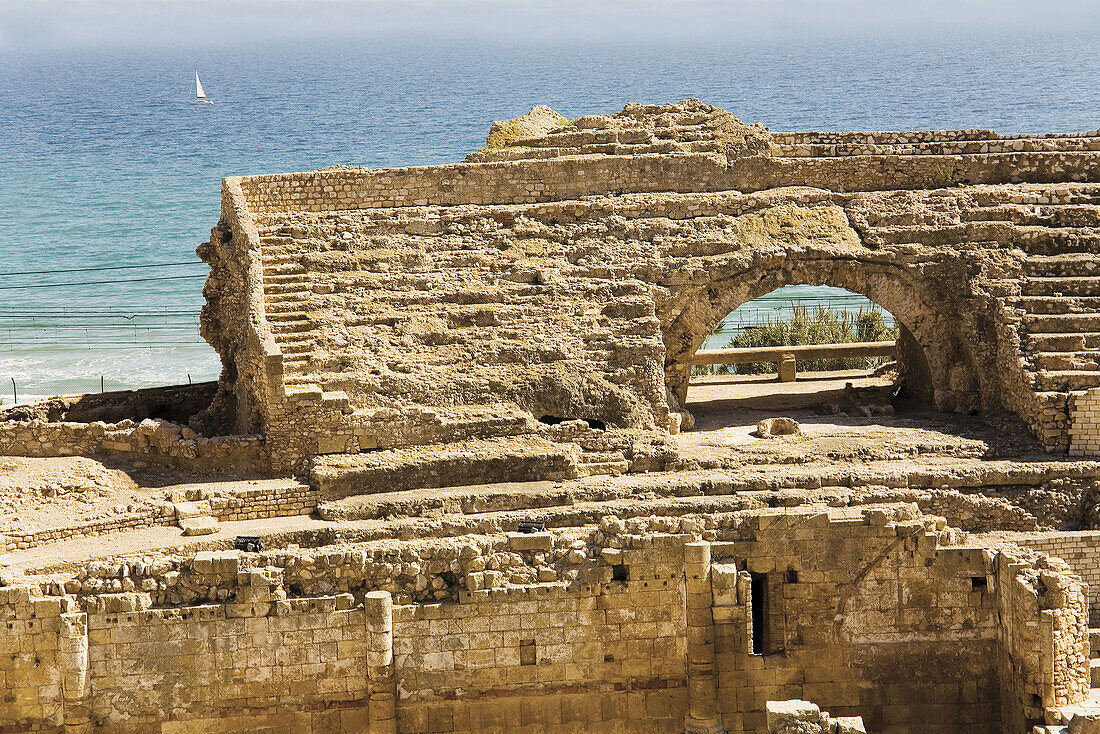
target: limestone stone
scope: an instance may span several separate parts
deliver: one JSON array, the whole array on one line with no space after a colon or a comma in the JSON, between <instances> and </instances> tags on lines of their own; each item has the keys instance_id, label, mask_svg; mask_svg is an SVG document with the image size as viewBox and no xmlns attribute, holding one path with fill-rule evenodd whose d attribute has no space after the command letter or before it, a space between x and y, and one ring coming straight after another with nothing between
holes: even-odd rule
<instances>
[{"instance_id":1,"label":"limestone stone","mask_svg":"<svg viewBox=\"0 0 1100 734\"><path fill-rule=\"evenodd\" d=\"M215 518L208 516L196 516L179 520L179 524L185 536L207 535L219 532L221 526Z\"/></svg>"}]
</instances>

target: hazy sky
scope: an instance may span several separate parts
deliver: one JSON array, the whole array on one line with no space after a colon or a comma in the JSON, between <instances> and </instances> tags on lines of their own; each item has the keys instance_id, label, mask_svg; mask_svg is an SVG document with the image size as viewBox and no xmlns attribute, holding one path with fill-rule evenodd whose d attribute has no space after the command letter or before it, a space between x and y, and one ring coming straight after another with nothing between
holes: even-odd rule
<instances>
[{"instance_id":1,"label":"hazy sky","mask_svg":"<svg viewBox=\"0 0 1100 734\"><path fill-rule=\"evenodd\" d=\"M696 38L703 40L882 35L899 36L924 32L995 33L1039 33L1053 31L1100 31L1100 1L1094 0L777 0L420 0L75 0L0 0L0 50L159 46L192 46L323 41L329 39L459 38L500 42L563 42L570 39L648 42Z\"/></svg>"}]
</instances>

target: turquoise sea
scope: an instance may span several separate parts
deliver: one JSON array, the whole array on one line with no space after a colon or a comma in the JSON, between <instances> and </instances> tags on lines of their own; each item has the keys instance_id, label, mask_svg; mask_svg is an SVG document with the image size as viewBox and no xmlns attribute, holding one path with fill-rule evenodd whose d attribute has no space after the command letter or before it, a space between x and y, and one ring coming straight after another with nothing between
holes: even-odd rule
<instances>
[{"instance_id":1,"label":"turquoise sea","mask_svg":"<svg viewBox=\"0 0 1100 734\"><path fill-rule=\"evenodd\" d=\"M482 145L491 120L520 115L535 104L548 104L568 117L620 109L626 101L671 101L694 96L776 129L908 129L988 126L1004 132L1070 131L1100 128L1100 56L1095 27L1069 33L1001 36L969 33L804 42L503 44L393 38L360 44L318 43L273 48L222 46L136 50L0 52L0 399L10 403L14 378L20 397L204 380L218 375L218 359L197 334L204 268L193 252L219 218L219 179L225 175L314 169L337 164L392 166L453 162ZM191 104L196 70L215 106ZM795 295L821 298L830 294L810 288Z\"/></svg>"}]
</instances>

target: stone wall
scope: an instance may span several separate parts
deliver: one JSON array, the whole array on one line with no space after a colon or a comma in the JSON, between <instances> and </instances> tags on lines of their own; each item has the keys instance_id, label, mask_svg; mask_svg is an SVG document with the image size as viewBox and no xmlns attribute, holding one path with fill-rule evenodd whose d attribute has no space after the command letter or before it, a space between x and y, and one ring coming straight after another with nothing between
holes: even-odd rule
<instances>
[{"instance_id":1,"label":"stone wall","mask_svg":"<svg viewBox=\"0 0 1100 734\"><path fill-rule=\"evenodd\" d=\"M1060 558L1069 563L1075 573L1079 575L1089 589L1100 590L1100 531L1091 530L1052 533L1020 533L1007 535L1011 540L1019 545ZM1089 623L1091 627L1100 627L1100 598L1094 595L1090 597L1089 610Z\"/></svg>"},{"instance_id":2,"label":"stone wall","mask_svg":"<svg viewBox=\"0 0 1100 734\"><path fill-rule=\"evenodd\" d=\"M0 422L0 455L38 457L106 455L145 460L190 471L209 472L265 472L269 465L260 436L240 435L208 438L200 436L187 427L157 419L147 419L140 422L126 420L116 423L49 422L40 420Z\"/></svg>"},{"instance_id":3,"label":"stone wall","mask_svg":"<svg viewBox=\"0 0 1100 734\"><path fill-rule=\"evenodd\" d=\"M604 518L598 528L404 543L389 540L329 550L203 553L180 562L129 563L111 577L135 580L130 592L56 579L34 590L4 589L0 613L22 653L0 657L0 679L29 681L0 704L0 726L57 732L62 721L109 732L277 729L308 732L593 731L683 731L685 725L746 733L762 731L767 700L811 697L837 715L862 714L872 730L886 732L955 732L960 721L976 732L1014 730L1085 694L1088 675L1084 588L1064 563L1008 547L997 551L959 544L956 532L902 504L840 511L806 507L697 518ZM53 664L48 673L24 674L36 656ZM670 519L687 534L660 533ZM84 683L60 687L60 674Z\"/></svg>"},{"instance_id":4,"label":"stone wall","mask_svg":"<svg viewBox=\"0 0 1100 734\"><path fill-rule=\"evenodd\" d=\"M1100 454L1100 389L1093 389L1083 393L1075 393L1071 394L1067 411L1070 417L1069 434L1070 438L1069 449L1069 454L1076 456L1090 456Z\"/></svg>"},{"instance_id":5,"label":"stone wall","mask_svg":"<svg viewBox=\"0 0 1100 734\"><path fill-rule=\"evenodd\" d=\"M653 551L630 566L636 578L611 578L566 589L549 587L479 589L462 593L458 604L401 606L394 609L394 653L401 694L397 720L401 731L524 732L615 731L682 732L687 701L685 620L682 564L676 562L681 542L667 536L654 538ZM531 538L532 544L550 550L549 538Z\"/></svg>"},{"instance_id":6,"label":"stone wall","mask_svg":"<svg viewBox=\"0 0 1100 734\"><path fill-rule=\"evenodd\" d=\"M822 159L754 157L730 162L704 154L683 154L675 156L589 156L577 158L446 165L378 170L355 168L333 168L310 173L280 174L227 179L241 189L253 214L293 210L313 212L400 207L523 204L569 199L608 193L758 191L793 186L808 186L841 192L938 188L959 179L971 184L1004 183L1014 175L1023 181L1094 182L1098 179L1093 163L1095 156L1085 152L1041 152L957 155L931 155L910 158L888 155Z\"/></svg>"},{"instance_id":7,"label":"stone wall","mask_svg":"<svg viewBox=\"0 0 1100 734\"><path fill-rule=\"evenodd\" d=\"M68 610L71 601L54 597L47 598L32 594L28 587L0 588L0 692L0 729L23 732L59 732L64 721L65 698L63 684L66 668L64 634L66 623L62 612Z\"/></svg>"},{"instance_id":8,"label":"stone wall","mask_svg":"<svg viewBox=\"0 0 1100 734\"><path fill-rule=\"evenodd\" d=\"M366 732L367 644L363 609L338 609L335 597L290 601L282 616L254 616L223 605L88 615L92 721L98 730L115 732L190 731L254 732L260 731Z\"/></svg>"},{"instance_id":9,"label":"stone wall","mask_svg":"<svg viewBox=\"0 0 1100 734\"><path fill-rule=\"evenodd\" d=\"M937 408L965 413L1011 411L1023 418L1047 450L1065 452L1069 443L1068 390L1100 380L1066 361L1063 343L1097 329L1060 294L1079 287L1076 260L1052 263L1042 258L1091 242L1096 196L1073 182L1095 181L1098 136L1091 134L1015 137L979 130L888 133L776 133L769 154L728 147L738 140L763 145L769 134L695 100L669 106L631 106L615 116L594 116L473 157L488 162L383 170L345 168L224 180L222 222L199 254L212 265L203 331L223 356L223 396L234 396L238 424L264 435L273 469L300 471L312 456L455 440L426 421L411 432L374 419L372 410L453 410L472 438L502 435L460 412L507 404L530 419L584 419L654 437L676 430L694 352L708 331L733 308L782 284L828 284L862 292L891 312L903 326L915 392Z\"/></svg>"},{"instance_id":10,"label":"stone wall","mask_svg":"<svg viewBox=\"0 0 1100 734\"><path fill-rule=\"evenodd\" d=\"M305 484L292 482L282 486L247 488L228 490L194 490L186 501L209 502L211 516L220 521L248 520L311 514L316 508L320 494ZM171 526L178 523L174 502L166 500L146 508L81 523L69 524L61 527L21 531L8 531L0 533L0 553L24 550L60 540L73 540L85 537L104 535L120 531L159 526Z\"/></svg>"}]
</instances>

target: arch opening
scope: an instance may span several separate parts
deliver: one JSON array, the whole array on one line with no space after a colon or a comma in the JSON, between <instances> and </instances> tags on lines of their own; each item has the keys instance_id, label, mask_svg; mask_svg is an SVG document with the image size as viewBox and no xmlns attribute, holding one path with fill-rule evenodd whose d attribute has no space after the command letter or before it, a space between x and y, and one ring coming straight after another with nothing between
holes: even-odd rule
<instances>
[{"instance_id":1,"label":"arch opening","mask_svg":"<svg viewBox=\"0 0 1100 734\"><path fill-rule=\"evenodd\" d=\"M891 313L863 295L845 289L826 286L787 285L742 304L725 316L706 334L692 364L686 406L691 422L699 418L709 425L722 421L722 413L733 411L813 411L817 413L858 415L893 414L897 406L925 408L933 397L926 357L913 336Z\"/></svg>"},{"instance_id":2,"label":"arch opening","mask_svg":"<svg viewBox=\"0 0 1100 734\"><path fill-rule=\"evenodd\" d=\"M709 270L708 277L672 290L658 308L665 345L665 388L673 427L685 432L680 449L709 451L710 444L731 448L734 454L716 460L744 460L744 449L781 453L800 441L806 455L826 456L834 452L829 443L843 444L837 456L863 452L883 458L925 449L913 427L928 427L936 434L934 452L970 451L988 430L980 419L969 418L983 411L983 392L972 343L967 341L960 315L942 310L945 300L937 296L938 281L898 263L819 252L793 257L786 252ZM728 382L735 378L758 381L764 389L755 409L744 410L728 396L712 395L710 416L703 415L692 388L695 357L719 324L740 307L786 286L843 288L858 317L859 308L879 310L883 324L896 326L895 367L875 376L870 364L860 377L867 382L833 376L832 383L802 369L792 388L784 391L772 368L768 375L725 376ZM789 417L809 423L809 431L777 441L759 441L758 420ZM849 391L866 411L858 409L843 397L848 382L854 383ZM808 393L790 407L791 393ZM829 431L840 439L818 440ZM835 298L836 291L824 291L826 297Z\"/></svg>"}]
</instances>

